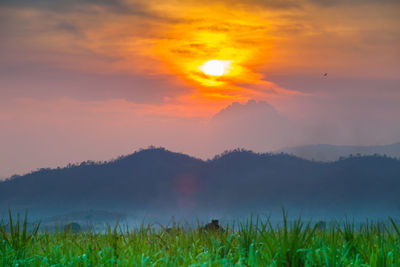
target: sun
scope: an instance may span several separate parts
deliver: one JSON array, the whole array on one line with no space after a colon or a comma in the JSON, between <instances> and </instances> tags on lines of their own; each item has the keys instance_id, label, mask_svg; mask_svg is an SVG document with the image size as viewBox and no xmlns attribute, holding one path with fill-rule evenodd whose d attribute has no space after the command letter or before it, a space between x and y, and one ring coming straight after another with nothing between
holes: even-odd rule
<instances>
[{"instance_id":1,"label":"sun","mask_svg":"<svg viewBox=\"0 0 400 267\"><path fill-rule=\"evenodd\" d=\"M221 76L225 74L229 71L230 65L230 61L226 60L209 60L202 65L200 66L200 70L205 74L211 76Z\"/></svg>"}]
</instances>

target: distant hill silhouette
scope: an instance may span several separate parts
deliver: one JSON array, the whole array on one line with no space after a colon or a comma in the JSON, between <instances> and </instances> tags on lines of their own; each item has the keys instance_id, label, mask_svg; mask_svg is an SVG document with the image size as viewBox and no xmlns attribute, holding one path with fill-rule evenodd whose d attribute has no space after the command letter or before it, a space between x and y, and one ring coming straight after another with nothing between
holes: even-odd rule
<instances>
[{"instance_id":1,"label":"distant hill silhouette","mask_svg":"<svg viewBox=\"0 0 400 267\"><path fill-rule=\"evenodd\" d=\"M400 160L379 156L362 156L350 157L339 161L328 163L310 161L286 154L258 154L244 150L236 150L224 153L211 160L203 161L183 154L171 152L162 148L150 148L104 163L85 162L64 168L52 169L44 169L22 176L16 176L0 183L0 208L14 207L36 209L99 208L108 209L117 208L147 210L183 209L206 210L220 209L231 210L290 204L310 206L321 205L345 205L366 206L370 205L397 206L400 202Z\"/></svg>"},{"instance_id":2,"label":"distant hill silhouette","mask_svg":"<svg viewBox=\"0 0 400 267\"><path fill-rule=\"evenodd\" d=\"M351 155L375 155L373 154L385 155L391 157L400 158L400 142L395 144L376 146L340 146L324 144L310 145L301 146L284 148L277 151L279 153L286 153L290 154L306 159L320 161L335 161L343 157L348 157Z\"/></svg>"}]
</instances>

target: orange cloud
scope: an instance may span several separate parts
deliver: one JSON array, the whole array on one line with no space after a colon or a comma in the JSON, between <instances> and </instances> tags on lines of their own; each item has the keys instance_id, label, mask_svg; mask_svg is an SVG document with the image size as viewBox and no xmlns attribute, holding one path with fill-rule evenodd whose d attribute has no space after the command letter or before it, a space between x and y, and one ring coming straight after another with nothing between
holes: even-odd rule
<instances>
[{"instance_id":1,"label":"orange cloud","mask_svg":"<svg viewBox=\"0 0 400 267\"><path fill-rule=\"evenodd\" d=\"M151 108L151 110L164 109L164 112L189 116L201 114L209 117L217 110L234 101L244 102L250 99L266 99L280 95L292 94L296 92L283 89L271 82L265 80L259 68L267 64L273 51L274 37L269 33L272 29L271 24L262 14L249 12L241 9L231 10L224 5L216 5L205 7L194 4L176 5L166 2L160 5L149 4L149 9L155 14L162 14L169 19L161 20L150 18L136 17L129 14L113 14L101 9L97 10L107 23L89 23L82 18L78 18L86 39L75 43L88 50L110 58L105 64L96 64L96 68L101 72L126 72L149 76L162 74L175 76L178 83L183 83L190 87L186 94L168 100L163 105ZM210 60L229 62L229 67L223 75L215 76L207 74L201 67ZM83 62L82 67L89 63Z\"/></svg>"},{"instance_id":2,"label":"orange cloud","mask_svg":"<svg viewBox=\"0 0 400 267\"><path fill-rule=\"evenodd\" d=\"M199 89L201 94L219 94L224 97L229 96L240 96L244 98L248 97L245 87L238 90L238 84L262 84L262 76L256 70L257 64L265 64L270 53L268 35L268 22L259 17L244 11L228 11L226 7L212 8L202 8L198 7L186 11L184 22L173 25L164 33L164 37L159 40L154 48L154 52L166 67L167 71L174 73L189 84ZM217 76L208 75L200 68L210 60L214 60L222 62L229 62L229 68L223 75ZM204 19L204 14L207 14L207 19Z\"/></svg>"}]
</instances>

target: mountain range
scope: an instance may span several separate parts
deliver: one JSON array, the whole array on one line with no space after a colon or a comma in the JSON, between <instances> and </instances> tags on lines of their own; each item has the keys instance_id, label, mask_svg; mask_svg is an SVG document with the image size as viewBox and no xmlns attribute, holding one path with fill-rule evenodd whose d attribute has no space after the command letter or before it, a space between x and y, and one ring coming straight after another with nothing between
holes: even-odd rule
<instances>
[{"instance_id":1,"label":"mountain range","mask_svg":"<svg viewBox=\"0 0 400 267\"><path fill-rule=\"evenodd\" d=\"M331 207L380 208L397 207L400 203L400 160L378 155L366 156L353 156L333 162L321 162L311 161L287 154L256 153L245 150L235 150L226 152L206 161L164 149L151 147L107 162L88 162L55 169L42 169L23 176L15 176L0 183L0 209L20 209L61 211L91 209L157 211L169 210L194 212L219 210L232 211L258 209L281 206L322 207L327 208Z\"/></svg>"}]
</instances>

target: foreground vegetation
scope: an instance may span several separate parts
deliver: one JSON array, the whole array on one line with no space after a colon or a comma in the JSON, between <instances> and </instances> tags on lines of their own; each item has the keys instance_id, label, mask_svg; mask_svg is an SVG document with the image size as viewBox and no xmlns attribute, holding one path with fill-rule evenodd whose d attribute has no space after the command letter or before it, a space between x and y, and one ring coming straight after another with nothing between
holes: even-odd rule
<instances>
[{"instance_id":1,"label":"foreground vegetation","mask_svg":"<svg viewBox=\"0 0 400 267\"><path fill-rule=\"evenodd\" d=\"M73 233L66 231L57 231L52 233L38 232L39 225L28 231L26 216L24 221L10 217L8 223L0 227L0 266L400 266L400 231L394 220L389 218L386 224L368 222L359 225L349 222L341 224L332 222L327 225L305 223L300 219L289 222L285 213L282 225L273 225L267 220L250 219L231 228L227 225L224 231L208 231L200 229L184 229L179 226L166 231L143 225L138 229L131 231L123 230L119 227L109 227L106 232L87 232Z\"/></svg>"}]
</instances>

